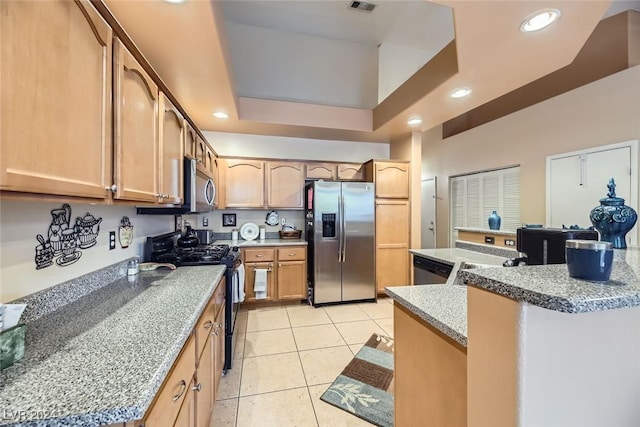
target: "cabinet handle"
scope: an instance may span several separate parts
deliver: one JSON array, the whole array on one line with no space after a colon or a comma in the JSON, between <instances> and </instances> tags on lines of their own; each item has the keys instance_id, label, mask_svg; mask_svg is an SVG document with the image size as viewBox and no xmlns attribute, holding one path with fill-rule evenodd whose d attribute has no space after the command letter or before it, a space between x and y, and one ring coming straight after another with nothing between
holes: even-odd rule
<instances>
[{"instance_id":1,"label":"cabinet handle","mask_svg":"<svg viewBox=\"0 0 640 427\"><path fill-rule=\"evenodd\" d=\"M185 380L181 380L180 383L181 389L180 393L174 396L173 395L172 401L175 402L183 395L186 390L187 386Z\"/></svg>"},{"instance_id":2,"label":"cabinet handle","mask_svg":"<svg viewBox=\"0 0 640 427\"><path fill-rule=\"evenodd\" d=\"M212 333L213 335L218 336L219 334L219 329L215 329Z\"/></svg>"},{"instance_id":3,"label":"cabinet handle","mask_svg":"<svg viewBox=\"0 0 640 427\"><path fill-rule=\"evenodd\" d=\"M213 322L210 320L208 320L204 325L204 329L207 330L211 329L213 325Z\"/></svg>"},{"instance_id":4,"label":"cabinet handle","mask_svg":"<svg viewBox=\"0 0 640 427\"><path fill-rule=\"evenodd\" d=\"M256 254L256 257L259 258L265 256L262 254Z\"/></svg>"},{"instance_id":5,"label":"cabinet handle","mask_svg":"<svg viewBox=\"0 0 640 427\"><path fill-rule=\"evenodd\" d=\"M297 254L293 253L290 253L287 255L291 256L295 256Z\"/></svg>"},{"instance_id":6,"label":"cabinet handle","mask_svg":"<svg viewBox=\"0 0 640 427\"><path fill-rule=\"evenodd\" d=\"M200 392L202 388L202 387L201 383L199 383L193 387L192 388L193 391L197 391Z\"/></svg>"},{"instance_id":7,"label":"cabinet handle","mask_svg":"<svg viewBox=\"0 0 640 427\"><path fill-rule=\"evenodd\" d=\"M280 267L283 265L280 263L278 263L278 266Z\"/></svg>"},{"instance_id":8,"label":"cabinet handle","mask_svg":"<svg viewBox=\"0 0 640 427\"><path fill-rule=\"evenodd\" d=\"M117 190L117 186L118 185L114 184L113 185L105 187L106 190L109 191L113 192L114 194Z\"/></svg>"}]
</instances>

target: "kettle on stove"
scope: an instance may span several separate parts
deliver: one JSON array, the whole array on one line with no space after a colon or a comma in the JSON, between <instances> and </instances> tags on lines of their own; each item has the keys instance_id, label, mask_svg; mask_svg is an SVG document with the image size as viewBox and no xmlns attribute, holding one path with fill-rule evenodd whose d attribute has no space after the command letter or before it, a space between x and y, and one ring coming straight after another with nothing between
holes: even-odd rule
<instances>
[{"instance_id":1,"label":"kettle on stove","mask_svg":"<svg viewBox=\"0 0 640 427\"><path fill-rule=\"evenodd\" d=\"M190 224L186 224L184 232L180 238L178 238L177 243L178 247L185 248L190 248L197 247L200 243L198 238L196 235L195 231L191 228Z\"/></svg>"}]
</instances>

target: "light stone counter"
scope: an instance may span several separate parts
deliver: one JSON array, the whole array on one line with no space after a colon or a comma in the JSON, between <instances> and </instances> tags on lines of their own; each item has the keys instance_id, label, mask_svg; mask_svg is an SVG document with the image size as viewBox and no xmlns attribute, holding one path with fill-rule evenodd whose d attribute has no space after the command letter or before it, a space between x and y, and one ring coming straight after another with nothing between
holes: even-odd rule
<instances>
[{"instance_id":1,"label":"light stone counter","mask_svg":"<svg viewBox=\"0 0 640 427\"><path fill-rule=\"evenodd\" d=\"M449 285L439 285L385 287L386 294L393 298L395 303L400 304L432 326L465 347L467 346L467 294L465 286Z\"/></svg>"},{"instance_id":2,"label":"light stone counter","mask_svg":"<svg viewBox=\"0 0 640 427\"><path fill-rule=\"evenodd\" d=\"M610 280L606 282L593 282L570 278L566 264L515 267L509 268L483 268L459 271L457 275L460 280L514 300L529 303L546 309L569 313L580 313L640 306L640 248L630 248L626 250L615 250L614 264Z\"/></svg>"},{"instance_id":3,"label":"light stone counter","mask_svg":"<svg viewBox=\"0 0 640 427\"><path fill-rule=\"evenodd\" d=\"M199 266L195 267L181 267L174 271L162 270L143 272L129 279L125 276L27 324L26 353L24 359L3 371L0 377L0 425L45 426L83 426L111 424L141 419L147 410L223 275L225 266Z\"/></svg>"}]
</instances>

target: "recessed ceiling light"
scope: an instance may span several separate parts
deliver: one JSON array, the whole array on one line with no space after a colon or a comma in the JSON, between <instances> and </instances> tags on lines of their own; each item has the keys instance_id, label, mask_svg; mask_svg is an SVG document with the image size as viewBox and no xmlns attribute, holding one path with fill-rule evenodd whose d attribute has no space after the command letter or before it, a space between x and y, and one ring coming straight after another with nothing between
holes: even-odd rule
<instances>
[{"instance_id":1,"label":"recessed ceiling light","mask_svg":"<svg viewBox=\"0 0 640 427\"><path fill-rule=\"evenodd\" d=\"M411 126L416 126L421 124L422 123L422 119L419 117L411 117L407 122L408 125Z\"/></svg>"},{"instance_id":2,"label":"recessed ceiling light","mask_svg":"<svg viewBox=\"0 0 640 427\"><path fill-rule=\"evenodd\" d=\"M472 89L468 87L462 87L454 90L450 93L450 97L455 98L461 98L469 95L472 91Z\"/></svg>"},{"instance_id":3,"label":"recessed ceiling light","mask_svg":"<svg viewBox=\"0 0 640 427\"><path fill-rule=\"evenodd\" d=\"M544 9L536 12L528 16L523 22L520 27L521 32L534 32L542 29L548 26L558 19L561 15L561 12L557 9Z\"/></svg>"},{"instance_id":4,"label":"recessed ceiling light","mask_svg":"<svg viewBox=\"0 0 640 427\"><path fill-rule=\"evenodd\" d=\"M220 119L225 119L229 118L229 114L226 113L221 111L218 111L213 113L213 116Z\"/></svg>"},{"instance_id":5,"label":"recessed ceiling light","mask_svg":"<svg viewBox=\"0 0 640 427\"><path fill-rule=\"evenodd\" d=\"M166 2L172 4L181 4L185 2L187 0L163 0Z\"/></svg>"}]
</instances>

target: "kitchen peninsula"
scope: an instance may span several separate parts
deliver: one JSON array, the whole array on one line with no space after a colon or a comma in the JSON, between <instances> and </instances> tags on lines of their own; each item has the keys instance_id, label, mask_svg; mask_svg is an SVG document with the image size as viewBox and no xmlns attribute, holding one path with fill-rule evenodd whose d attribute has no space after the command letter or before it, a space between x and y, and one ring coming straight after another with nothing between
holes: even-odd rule
<instances>
[{"instance_id":1,"label":"kitchen peninsula","mask_svg":"<svg viewBox=\"0 0 640 427\"><path fill-rule=\"evenodd\" d=\"M394 301L396 356L396 427L407 425L406 413L428 414L443 425L476 427L560 425L565 426L634 426L640 418L640 307L640 248L616 251L612 278L606 285L569 278L565 265L462 269L456 275L456 284L386 288ZM404 392L410 372L411 382L439 388L431 392L421 392L430 399L408 399ZM424 346L432 351L428 359L414 355Z\"/></svg>"}]
</instances>

